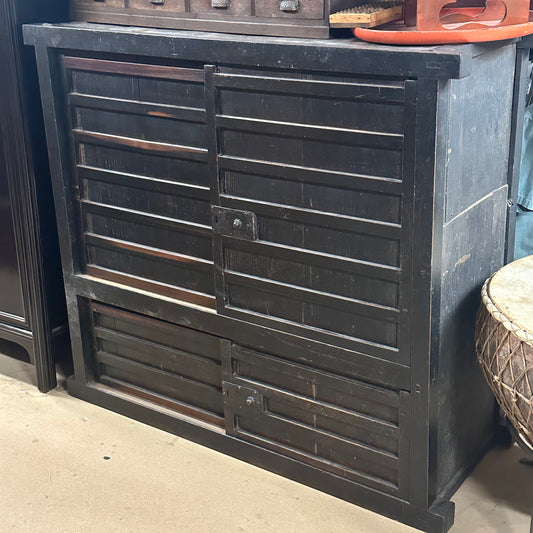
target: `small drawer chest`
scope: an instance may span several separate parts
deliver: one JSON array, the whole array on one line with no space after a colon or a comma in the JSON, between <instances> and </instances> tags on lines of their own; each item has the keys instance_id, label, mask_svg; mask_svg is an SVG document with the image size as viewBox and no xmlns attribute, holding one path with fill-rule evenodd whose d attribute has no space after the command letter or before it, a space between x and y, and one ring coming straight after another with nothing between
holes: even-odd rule
<instances>
[{"instance_id":1,"label":"small drawer chest","mask_svg":"<svg viewBox=\"0 0 533 533\"><path fill-rule=\"evenodd\" d=\"M284 39L73 24L25 27L26 42L35 45L42 89L76 371L68 386L72 394L215 448L431 532L445 532L454 521L450 495L490 443L494 425L494 402L474 359L473 328L480 284L503 263L512 148L514 80L517 53L515 44L408 49L381 47L352 41Z\"/></svg>"},{"instance_id":2,"label":"small drawer chest","mask_svg":"<svg viewBox=\"0 0 533 533\"><path fill-rule=\"evenodd\" d=\"M329 14L353 6L353 0L72 0L71 13L73 20L82 21L190 30L203 30L220 32L312 38L329 37Z\"/></svg>"}]
</instances>

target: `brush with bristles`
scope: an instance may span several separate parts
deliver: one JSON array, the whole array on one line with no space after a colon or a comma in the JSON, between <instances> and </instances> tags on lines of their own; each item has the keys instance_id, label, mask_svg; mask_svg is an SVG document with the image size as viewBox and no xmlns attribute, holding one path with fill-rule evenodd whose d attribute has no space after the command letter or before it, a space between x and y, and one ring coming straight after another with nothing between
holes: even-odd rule
<instances>
[{"instance_id":1,"label":"brush with bristles","mask_svg":"<svg viewBox=\"0 0 533 533\"><path fill-rule=\"evenodd\" d=\"M370 1L336 13L331 14L329 18L330 26L340 28L369 27L375 27L393 21L398 20L402 18L403 0L370 0Z\"/></svg>"}]
</instances>

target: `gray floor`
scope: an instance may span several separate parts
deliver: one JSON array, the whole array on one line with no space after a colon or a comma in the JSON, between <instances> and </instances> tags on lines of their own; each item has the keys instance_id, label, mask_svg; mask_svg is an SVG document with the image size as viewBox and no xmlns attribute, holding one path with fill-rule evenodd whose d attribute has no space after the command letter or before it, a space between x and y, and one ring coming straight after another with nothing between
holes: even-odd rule
<instances>
[{"instance_id":1,"label":"gray floor","mask_svg":"<svg viewBox=\"0 0 533 533\"><path fill-rule=\"evenodd\" d=\"M0 531L30 532L303 532L401 533L415 530L345 502L187 441L68 396L62 386L47 395L40 394L34 386L32 367L0 355ZM528 533L529 514L533 501L533 468L519 463L523 452L515 447L507 450L493 450L455 495L456 511L455 533Z\"/></svg>"}]
</instances>

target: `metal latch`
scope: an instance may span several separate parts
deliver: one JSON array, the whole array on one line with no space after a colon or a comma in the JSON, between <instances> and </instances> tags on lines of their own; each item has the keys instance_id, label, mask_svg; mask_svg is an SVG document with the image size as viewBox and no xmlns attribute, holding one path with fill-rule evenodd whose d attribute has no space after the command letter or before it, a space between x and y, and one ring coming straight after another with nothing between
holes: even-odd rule
<instances>
[{"instance_id":1,"label":"metal latch","mask_svg":"<svg viewBox=\"0 0 533 533\"><path fill-rule=\"evenodd\" d=\"M297 0L281 0L280 5L280 10L284 12L298 12L299 10L299 1Z\"/></svg>"},{"instance_id":2,"label":"metal latch","mask_svg":"<svg viewBox=\"0 0 533 533\"><path fill-rule=\"evenodd\" d=\"M223 382L224 403L229 410L235 414L242 414L252 412L262 412L264 401L262 395L252 388L224 381Z\"/></svg>"},{"instance_id":3,"label":"metal latch","mask_svg":"<svg viewBox=\"0 0 533 533\"><path fill-rule=\"evenodd\" d=\"M212 221L214 233L243 239L252 240L257 240L257 224L256 215L252 212L213 206L212 209Z\"/></svg>"}]
</instances>

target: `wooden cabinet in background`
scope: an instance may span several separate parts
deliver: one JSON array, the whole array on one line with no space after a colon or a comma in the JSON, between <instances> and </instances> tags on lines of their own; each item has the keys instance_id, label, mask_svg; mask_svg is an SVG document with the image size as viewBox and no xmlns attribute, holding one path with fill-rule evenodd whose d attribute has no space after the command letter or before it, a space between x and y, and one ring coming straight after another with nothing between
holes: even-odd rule
<instances>
[{"instance_id":1,"label":"wooden cabinet in background","mask_svg":"<svg viewBox=\"0 0 533 533\"><path fill-rule=\"evenodd\" d=\"M0 160L0 339L18 344L26 350L29 360L35 365L39 390L46 392L56 385L55 358L68 352L68 333L65 300L49 171L34 54L22 41L22 24L28 22L65 20L67 3L62 0L0 0ZM2 351L10 351L9 345L2 345Z\"/></svg>"}]
</instances>

